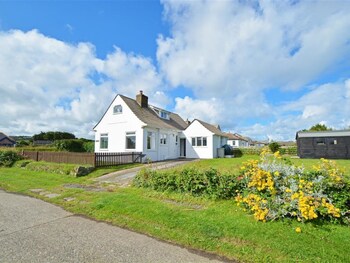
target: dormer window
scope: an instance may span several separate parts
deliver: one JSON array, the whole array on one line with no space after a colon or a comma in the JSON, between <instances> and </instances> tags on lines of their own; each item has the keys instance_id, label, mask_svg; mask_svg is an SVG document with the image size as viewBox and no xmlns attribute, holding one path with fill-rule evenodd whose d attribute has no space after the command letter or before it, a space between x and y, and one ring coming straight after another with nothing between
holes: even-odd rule
<instances>
[{"instance_id":1,"label":"dormer window","mask_svg":"<svg viewBox=\"0 0 350 263\"><path fill-rule=\"evenodd\" d=\"M160 117L164 119L169 119L169 116L167 112L161 111L160 112Z\"/></svg>"},{"instance_id":2,"label":"dormer window","mask_svg":"<svg viewBox=\"0 0 350 263\"><path fill-rule=\"evenodd\" d=\"M113 110L113 114L121 114L122 112L122 106L121 105L118 105L114 106Z\"/></svg>"}]
</instances>

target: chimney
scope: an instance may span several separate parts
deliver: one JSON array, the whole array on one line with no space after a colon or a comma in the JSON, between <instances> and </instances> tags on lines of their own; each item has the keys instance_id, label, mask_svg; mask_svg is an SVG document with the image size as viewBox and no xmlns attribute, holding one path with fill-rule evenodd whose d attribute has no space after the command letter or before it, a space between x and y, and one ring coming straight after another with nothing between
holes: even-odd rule
<instances>
[{"instance_id":1,"label":"chimney","mask_svg":"<svg viewBox=\"0 0 350 263\"><path fill-rule=\"evenodd\" d=\"M145 95L144 95L142 90L140 90L139 94L136 95L136 100L139 105L143 108L147 108L148 106L148 97Z\"/></svg>"}]
</instances>

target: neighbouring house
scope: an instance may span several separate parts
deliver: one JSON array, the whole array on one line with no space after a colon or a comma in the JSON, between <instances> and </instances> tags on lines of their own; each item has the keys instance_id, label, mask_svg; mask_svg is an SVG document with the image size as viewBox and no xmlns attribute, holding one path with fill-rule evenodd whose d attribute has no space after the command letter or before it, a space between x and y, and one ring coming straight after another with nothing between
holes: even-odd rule
<instances>
[{"instance_id":1,"label":"neighbouring house","mask_svg":"<svg viewBox=\"0 0 350 263\"><path fill-rule=\"evenodd\" d=\"M199 120L195 120L191 122L184 121L179 115L148 104L148 97L141 92L136 95L136 99L132 99L122 95L117 95L112 102L98 123L94 128L95 134L95 152L142 152L145 156L144 160L148 159L155 161L170 159L183 158L212 158L217 157L217 149L226 144L226 138L220 130L214 126Z\"/></svg>"},{"instance_id":2,"label":"neighbouring house","mask_svg":"<svg viewBox=\"0 0 350 263\"><path fill-rule=\"evenodd\" d=\"M227 144L235 148L248 147L249 145L249 140L244 137L236 133L232 134L233 133L226 133L227 137L228 137Z\"/></svg>"},{"instance_id":3,"label":"neighbouring house","mask_svg":"<svg viewBox=\"0 0 350 263\"><path fill-rule=\"evenodd\" d=\"M0 147L14 147L16 143L15 140L1 132L0 133Z\"/></svg>"},{"instance_id":4,"label":"neighbouring house","mask_svg":"<svg viewBox=\"0 0 350 263\"><path fill-rule=\"evenodd\" d=\"M251 142L250 146L260 148L268 145L269 144L268 142L260 141L252 141L252 144Z\"/></svg>"},{"instance_id":5,"label":"neighbouring house","mask_svg":"<svg viewBox=\"0 0 350 263\"><path fill-rule=\"evenodd\" d=\"M350 130L341 130L339 131L315 131L297 132L296 136L297 144L297 153L300 158L318 158L341 159L350 159Z\"/></svg>"}]
</instances>

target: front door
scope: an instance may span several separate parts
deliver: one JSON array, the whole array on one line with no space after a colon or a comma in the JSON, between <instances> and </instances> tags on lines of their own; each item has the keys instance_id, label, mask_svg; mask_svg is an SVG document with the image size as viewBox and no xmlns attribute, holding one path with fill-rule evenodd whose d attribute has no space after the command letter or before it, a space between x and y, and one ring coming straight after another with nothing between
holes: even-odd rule
<instances>
[{"instance_id":1,"label":"front door","mask_svg":"<svg viewBox=\"0 0 350 263\"><path fill-rule=\"evenodd\" d=\"M185 138L181 138L180 141L180 157L186 157L186 140Z\"/></svg>"}]
</instances>

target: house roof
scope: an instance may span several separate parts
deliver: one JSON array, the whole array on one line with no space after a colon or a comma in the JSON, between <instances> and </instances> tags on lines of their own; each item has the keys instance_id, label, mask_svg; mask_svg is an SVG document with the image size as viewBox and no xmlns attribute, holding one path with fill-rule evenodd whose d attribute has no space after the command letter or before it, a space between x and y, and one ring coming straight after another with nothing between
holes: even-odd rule
<instances>
[{"instance_id":1,"label":"house roof","mask_svg":"<svg viewBox=\"0 0 350 263\"><path fill-rule=\"evenodd\" d=\"M188 124L177 114L167 111L166 111L169 115L169 120L161 118L153 111L150 104L147 108L143 107L140 107L136 100L130 98L122 95L119 95L128 106L133 113L143 122L149 126L156 128L173 129L180 130L184 130L187 128Z\"/></svg>"},{"instance_id":2,"label":"house roof","mask_svg":"<svg viewBox=\"0 0 350 263\"><path fill-rule=\"evenodd\" d=\"M241 138L234 134L230 133L225 133L227 138L230 140L237 140L241 139Z\"/></svg>"},{"instance_id":3,"label":"house roof","mask_svg":"<svg viewBox=\"0 0 350 263\"><path fill-rule=\"evenodd\" d=\"M219 129L218 128L218 127L211 124L205 122L198 119L194 119L192 122L192 123L197 120L200 123L207 129L216 135L223 136L223 137L227 137L227 134L223 132Z\"/></svg>"},{"instance_id":4,"label":"house roof","mask_svg":"<svg viewBox=\"0 0 350 263\"><path fill-rule=\"evenodd\" d=\"M14 140L10 137L1 132L0 133L0 141L5 140L3 139L7 139L14 143L15 143L15 140Z\"/></svg>"},{"instance_id":5,"label":"house roof","mask_svg":"<svg viewBox=\"0 0 350 263\"><path fill-rule=\"evenodd\" d=\"M317 137L337 137L350 136L350 130L337 130L335 131L307 131L303 132L301 131L297 132L296 137L297 138Z\"/></svg>"}]
</instances>

